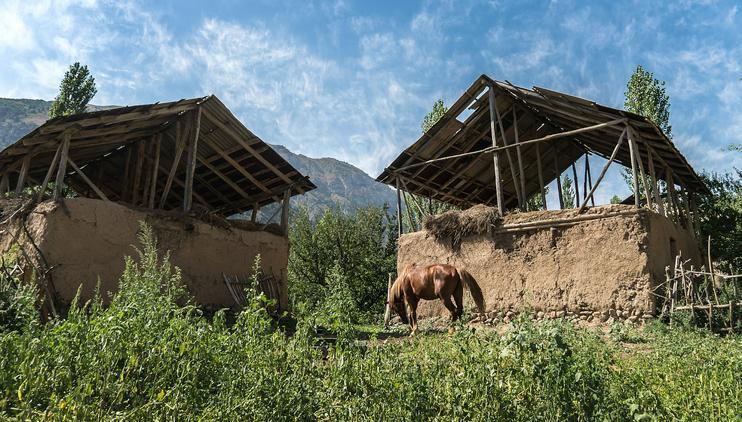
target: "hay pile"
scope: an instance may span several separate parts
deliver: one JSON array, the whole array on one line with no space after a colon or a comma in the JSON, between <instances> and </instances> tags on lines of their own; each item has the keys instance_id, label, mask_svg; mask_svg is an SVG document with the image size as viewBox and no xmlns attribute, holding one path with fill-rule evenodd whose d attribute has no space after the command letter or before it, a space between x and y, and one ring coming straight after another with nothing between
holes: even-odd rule
<instances>
[{"instance_id":1,"label":"hay pile","mask_svg":"<svg viewBox=\"0 0 742 422\"><path fill-rule=\"evenodd\" d=\"M438 241L442 243L450 243L452 250L458 250L462 239L472 235L476 235L489 233L493 228L501 224L501 218L496 207L491 207L484 205L476 205L466 210L460 211L448 211L438 215L432 216L428 216L424 219L423 226L426 231L432 235Z\"/></svg>"}]
</instances>

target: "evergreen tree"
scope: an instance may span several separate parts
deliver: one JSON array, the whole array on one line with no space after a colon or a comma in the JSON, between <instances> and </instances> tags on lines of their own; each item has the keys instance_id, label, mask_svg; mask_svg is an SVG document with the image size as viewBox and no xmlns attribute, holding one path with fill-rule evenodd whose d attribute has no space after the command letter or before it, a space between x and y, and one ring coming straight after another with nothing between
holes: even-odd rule
<instances>
[{"instance_id":1,"label":"evergreen tree","mask_svg":"<svg viewBox=\"0 0 742 422\"><path fill-rule=\"evenodd\" d=\"M95 81L93 77L86 66L80 65L80 62L76 62L69 67L60 85L59 93L52 103L49 113L50 118L75 114L84 112L87 105L97 92Z\"/></svg>"},{"instance_id":2,"label":"evergreen tree","mask_svg":"<svg viewBox=\"0 0 742 422\"><path fill-rule=\"evenodd\" d=\"M571 178L567 175L565 175L562 180L562 194L564 209L576 208L575 201L575 195L574 191L573 182Z\"/></svg>"},{"instance_id":3,"label":"evergreen tree","mask_svg":"<svg viewBox=\"0 0 742 422\"><path fill-rule=\"evenodd\" d=\"M421 124L422 132L425 133L440 120L447 111L448 110L441 99L438 99L434 104L432 110L424 118Z\"/></svg>"}]
</instances>

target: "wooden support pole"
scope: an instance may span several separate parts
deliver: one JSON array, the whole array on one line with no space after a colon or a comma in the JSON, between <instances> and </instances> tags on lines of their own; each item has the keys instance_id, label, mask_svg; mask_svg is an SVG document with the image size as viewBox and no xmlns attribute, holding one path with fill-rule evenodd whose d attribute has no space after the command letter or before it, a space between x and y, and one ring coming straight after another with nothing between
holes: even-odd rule
<instances>
[{"instance_id":1,"label":"wooden support pole","mask_svg":"<svg viewBox=\"0 0 742 422\"><path fill-rule=\"evenodd\" d=\"M649 170L651 181L652 192L654 196L656 207L657 205L657 210L661 215L665 215L664 205L659 192L659 184L656 175L654 164L653 153L651 149L648 149L647 153L648 155L648 162Z\"/></svg>"},{"instance_id":2,"label":"wooden support pole","mask_svg":"<svg viewBox=\"0 0 742 422\"><path fill-rule=\"evenodd\" d=\"M391 299L390 295L391 291L391 288L393 284L393 278L392 273L388 273L388 278L387 297L384 316L384 328L388 327L389 322L391 318L391 308L390 303Z\"/></svg>"},{"instance_id":3,"label":"wooden support pole","mask_svg":"<svg viewBox=\"0 0 742 422\"><path fill-rule=\"evenodd\" d=\"M146 142L145 152L144 171L144 181L142 191L142 196L141 201L143 207L148 207L148 205L150 190L152 177L152 173L154 162L154 152L153 154L154 147L155 135L152 135Z\"/></svg>"},{"instance_id":4,"label":"wooden support pole","mask_svg":"<svg viewBox=\"0 0 742 422\"><path fill-rule=\"evenodd\" d=\"M0 179L0 195L6 194L8 192L10 183L9 180L9 171L5 171Z\"/></svg>"},{"instance_id":5,"label":"wooden support pole","mask_svg":"<svg viewBox=\"0 0 742 422\"><path fill-rule=\"evenodd\" d=\"M70 133L65 133L62 141L60 154L59 158L56 178L53 197L54 201L57 201L62 195L62 191L64 187L64 180L66 172L66 164L67 164L71 135Z\"/></svg>"},{"instance_id":6,"label":"wooden support pole","mask_svg":"<svg viewBox=\"0 0 742 422\"><path fill-rule=\"evenodd\" d=\"M636 164L636 157L634 151L634 144L630 130L628 134L629 140L629 152L631 163L632 176L634 197L635 206L639 207L640 203L638 183L638 178Z\"/></svg>"},{"instance_id":7,"label":"wooden support pole","mask_svg":"<svg viewBox=\"0 0 742 422\"><path fill-rule=\"evenodd\" d=\"M693 224L688 196L686 192L687 188L685 186L681 186L680 194L683 204L683 209L685 213L686 228L693 233L695 232Z\"/></svg>"},{"instance_id":8,"label":"wooden support pole","mask_svg":"<svg viewBox=\"0 0 742 422\"><path fill-rule=\"evenodd\" d=\"M259 205L258 203L254 203L252 208L250 221L253 223L255 223L257 219L257 217L259 210Z\"/></svg>"},{"instance_id":9,"label":"wooden support pole","mask_svg":"<svg viewBox=\"0 0 742 422\"><path fill-rule=\"evenodd\" d=\"M22 192L25 184L29 169L31 157L31 154L26 154L23 158L19 175L15 190L15 195L20 195Z\"/></svg>"},{"instance_id":10,"label":"wooden support pole","mask_svg":"<svg viewBox=\"0 0 742 422\"><path fill-rule=\"evenodd\" d=\"M521 147L519 143L519 137L517 119L516 107L512 107L513 119L513 124L515 139L517 158L520 180L520 190L522 198L522 202L521 207L524 212L527 203L525 183L525 177L523 165Z\"/></svg>"},{"instance_id":11,"label":"wooden support pole","mask_svg":"<svg viewBox=\"0 0 742 422\"><path fill-rule=\"evenodd\" d=\"M191 210L193 199L193 183L197 158L198 144L198 140L200 131L201 117L201 107L198 107L195 112L193 127L193 133L190 134L188 148L188 155L186 165L185 190L183 207L183 211L187 212ZM286 211L286 220L288 217L288 211Z\"/></svg>"},{"instance_id":12,"label":"wooden support pole","mask_svg":"<svg viewBox=\"0 0 742 422\"><path fill-rule=\"evenodd\" d=\"M648 208L652 209L652 198L649 192L647 184L647 178L644 169L643 161L641 157L641 154L639 146L637 142L638 135L630 126L628 130L632 133L630 139L633 144L633 148L635 157L641 178L641 184L643 188Z\"/></svg>"},{"instance_id":13,"label":"wooden support pole","mask_svg":"<svg viewBox=\"0 0 742 422\"><path fill-rule=\"evenodd\" d=\"M175 150L175 154L163 191L159 204L159 208L162 209L167 201L167 197L172 186L173 180L175 177L185 144L184 137L182 133L181 123L179 120L176 124L176 132L175 141L176 145Z\"/></svg>"},{"instance_id":14,"label":"wooden support pole","mask_svg":"<svg viewBox=\"0 0 742 422\"><path fill-rule=\"evenodd\" d=\"M132 154L133 148L131 144L125 148L127 148L127 152L124 167L124 175L123 175L121 191L122 192L121 199L122 201L126 201L129 197L130 183L130 171Z\"/></svg>"},{"instance_id":15,"label":"wooden support pole","mask_svg":"<svg viewBox=\"0 0 742 422\"><path fill-rule=\"evenodd\" d=\"M587 198L587 193L590 191L588 190L592 187L588 187L588 183L589 163L589 152L584 155L585 159L583 175L583 199ZM581 201L577 201L577 204L581 204Z\"/></svg>"},{"instance_id":16,"label":"wooden support pole","mask_svg":"<svg viewBox=\"0 0 742 422\"><path fill-rule=\"evenodd\" d=\"M674 175L670 168L666 166L666 174L668 191L670 200L671 208L675 216L678 223L680 222L680 211L677 197L675 187L674 179Z\"/></svg>"},{"instance_id":17,"label":"wooden support pole","mask_svg":"<svg viewBox=\"0 0 742 422\"><path fill-rule=\"evenodd\" d=\"M578 213L582 213L587 205L588 199L592 199L596 190L606 173L610 165L614 160L622 144L627 132L625 128L620 136L617 143L612 152L608 160L602 169L595 183L591 188L590 192L586 195L581 206L578 211Z\"/></svg>"},{"instance_id":18,"label":"wooden support pole","mask_svg":"<svg viewBox=\"0 0 742 422\"><path fill-rule=\"evenodd\" d=\"M573 205L575 208L580 203L579 184L577 172L575 162L573 162L571 166L574 179L575 201Z\"/></svg>"},{"instance_id":19,"label":"wooden support pole","mask_svg":"<svg viewBox=\"0 0 742 422\"><path fill-rule=\"evenodd\" d=\"M396 181L397 206L397 214L398 236L401 236L403 234L402 219L402 212L400 184L399 176L397 176Z\"/></svg>"},{"instance_id":20,"label":"wooden support pole","mask_svg":"<svg viewBox=\"0 0 742 422\"><path fill-rule=\"evenodd\" d=\"M503 197L499 161L499 152L495 151L493 155L494 172L495 178L496 197L498 210L498 214L502 216L504 212L503 205ZM495 104L495 97L493 88L491 85L488 90L490 115L490 127L493 147L497 147L495 124L496 119L494 106Z\"/></svg>"},{"instance_id":21,"label":"wooden support pole","mask_svg":"<svg viewBox=\"0 0 742 422\"><path fill-rule=\"evenodd\" d=\"M159 133L156 137L155 145L154 164L152 170L151 183L148 202L149 209L153 209L155 205L156 192L157 188L157 181L159 172L160 154L162 137L162 133Z\"/></svg>"},{"instance_id":22,"label":"wooden support pole","mask_svg":"<svg viewBox=\"0 0 742 422\"><path fill-rule=\"evenodd\" d=\"M289 229L289 218L290 208L291 186L285 192L283 198L282 204L281 225L281 230L285 237L288 237Z\"/></svg>"},{"instance_id":23,"label":"wooden support pole","mask_svg":"<svg viewBox=\"0 0 742 422\"><path fill-rule=\"evenodd\" d=\"M132 189L131 202L133 205L137 205L139 199L141 179L142 173L145 157L145 142L142 140L137 142L137 157L134 178Z\"/></svg>"},{"instance_id":24,"label":"wooden support pole","mask_svg":"<svg viewBox=\"0 0 742 422\"><path fill-rule=\"evenodd\" d=\"M60 143L59 147L57 149L45 176L41 184L36 200L36 202L40 202L43 198L43 196L51 179L51 177L58 163L61 152L64 143Z\"/></svg>"},{"instance_id":25,"label":"wooden support pole","mask_svg":"<svg viewBox=\"0 0 742 422\"><path fill-rule=\"evenodd\" d=\"M510 149L506 149L505 152L509 167L510 167L511 177L516 195L518 199L519 206L522 208L525 202L521 194L519 186L514 163L512 157L510 153ZM500 129L500 133L504 146L508 146L508 142L505 133L504 127L497 105L496 100L492 104L494 108L497 121L498 125ZM493 92L492 99L496 98L495 97Z\"/></svg>"},{"instance_id":26,"label":"wooden support pole","mask_svg":"<svg viewBox=\"0 0 742 422\"><path fill-rule=\"evenodd\" d=\"M107 196L94 184L91 179L89 179L81 169L68 157L67 161L75 172L81 177L96 194L103 200L108 201Z\"/></svg>"},{"instance_id":27,"label":"wooden support pole","mask_svg":"<svg viewBox=\"0 0 742 422\"><path fill-rule=\"evenodd\" d=\"M560 209L564 209L564 200L562 191L561 174L558 164L558 160L556 147L552 146L553 150L554 164L554 168L556 175L557 188L559 201Z\"/></svg>"},{"instance_id":28,"label":"wooden support pole","mask_svg":"<svg viewBox=\"0 0 742 422\"><path fill-rule=\"evenodd\" d=\"M547 209L546 195L541 162L540 147L538 143L535 147L536 149L537 168L538 174L538 179L540 188L541 202L543 210Z\"/></svg>"}]
</instances>

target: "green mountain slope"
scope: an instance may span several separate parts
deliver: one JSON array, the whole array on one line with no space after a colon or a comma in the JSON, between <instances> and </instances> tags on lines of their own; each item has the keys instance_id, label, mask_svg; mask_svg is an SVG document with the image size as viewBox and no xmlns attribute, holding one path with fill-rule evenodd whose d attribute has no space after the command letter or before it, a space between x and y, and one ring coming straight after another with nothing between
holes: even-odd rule
<instances>
[{"instance_id":1,"label":"green mountain slope","mask_svg":"<svg viewBox=\"0 0 742 422\"><path fill-rule=\"evenodd\" d=\"M298 170L309 177L318 188L300 197L294 197L293 205L307 205L315 216L328 206L337 206L347 213L366 205L374 205L393 204L396 200L395 193L385 185L379 183L360 169L347 163L331 158L321 158L317 159L294 153L280 145L272 145L274 149ZM16 141L47 120L47 115L51 102L42 100L0 98L0 149ZM93 110L112 108L111 106L89 106Z\"/></svg>"}]
</instances>

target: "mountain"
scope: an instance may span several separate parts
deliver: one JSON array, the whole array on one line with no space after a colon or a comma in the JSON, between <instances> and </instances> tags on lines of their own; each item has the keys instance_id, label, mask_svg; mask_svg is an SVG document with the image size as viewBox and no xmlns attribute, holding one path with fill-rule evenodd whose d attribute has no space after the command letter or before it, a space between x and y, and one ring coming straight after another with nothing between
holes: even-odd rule
<instances>
[{"instance_id":1,"label":"mountain","mask_svg":"<svg viewBox=\"0 0 742 422\"><path fill-rule=\"evenodd\" d=\"M362 170L348 163L332 158L312 158L292 152L280 145L271 145L277 152L303 174L307 175L318 188L292 200L293 205L306 205L315 215L328 206L337 206L345 212L351 212L360 207L367 205L393 204L397 200L394 191L385 185L377 182ZM51 102L42 100L0 98L0 150L16 141L46 121ZM90 110L108 109L115 106L89 106Z\"/></svg>"}]
</instances>

